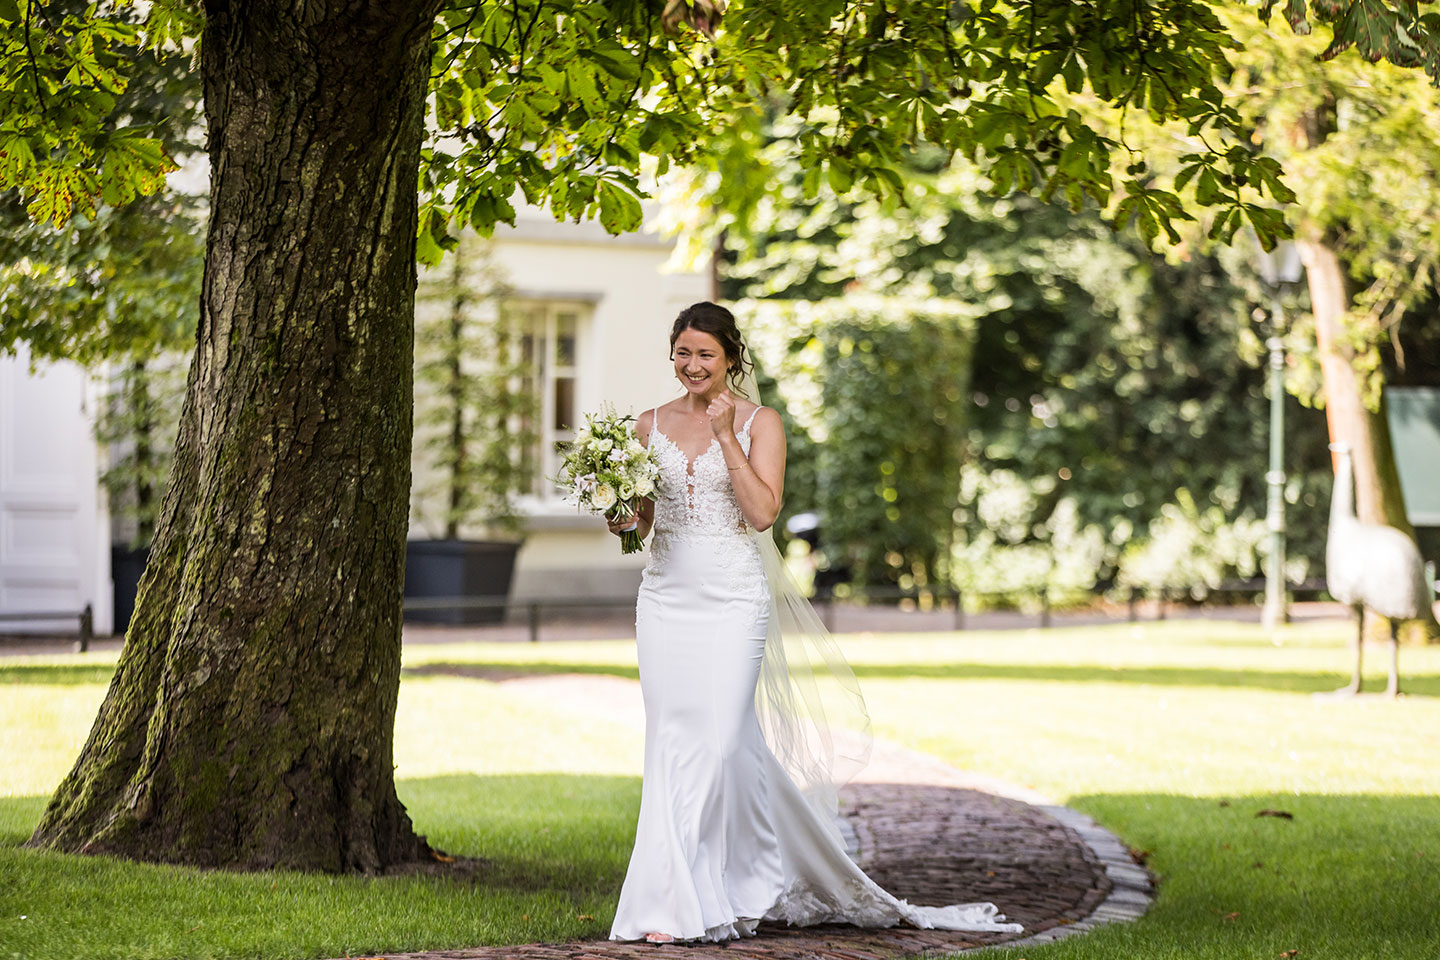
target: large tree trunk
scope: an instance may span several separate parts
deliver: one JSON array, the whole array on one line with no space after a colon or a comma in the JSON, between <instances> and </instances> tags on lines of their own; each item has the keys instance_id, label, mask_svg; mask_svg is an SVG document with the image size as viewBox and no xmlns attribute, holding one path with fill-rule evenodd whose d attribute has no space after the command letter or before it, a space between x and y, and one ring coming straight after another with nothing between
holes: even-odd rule
<instances>
[{"instance_id":1,"label":"large tree trunk","mask_svg":"<svg viewBox=\"0 0 1440 960\"><path fill-rule=\"evenodd\" d=\"M209 1L202 49L212 169L212 202L199 330L170 485L124 653L88 741L30 841L32 846L210 866L372 871L430 855L394 792L392 746L400 664L400 617L410 470L416 185L429 66L429 32L437 0L317 0L302 5Z\"/></svg>"},{"instance_id":2,"label":"large tree trunk","mask_svg":"<svg viewBox=\"0 0 1440 960\"><path fill-rule=\"evenodd\" d=\"M1406 512L1383 399L1375 411L1364 405L1364 380L1354 367L1355 356L1343 323L1352 298L1344 266L1334 249L1321 239L1311 238L1298 243L1306 269L1317 338L1330 440L1348 444L1352 449L1357 517L1363 522L1383 524L1401 529L1414 540L1415 534ZM1440 627L1432 613L1425 619L1404 624L1401 637L1420 642L1440 637ZM1366 637L1389 639L1389 623L1383 618L1367 612Z\"/></svg>"}]
</instances>

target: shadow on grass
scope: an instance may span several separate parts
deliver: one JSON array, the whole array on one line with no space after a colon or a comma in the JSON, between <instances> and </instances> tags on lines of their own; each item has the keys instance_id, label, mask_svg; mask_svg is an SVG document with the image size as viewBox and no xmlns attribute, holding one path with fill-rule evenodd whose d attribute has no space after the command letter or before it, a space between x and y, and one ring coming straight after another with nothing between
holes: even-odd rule
<instances>
[{"instance_id":1,"label":"shadow on grass","mask_svg":"<svg viewBox=\"0 0 1440 960\"><path fill-rule=\"evenodd\" d=\"M1292 672L1231 670L1184 667L1148 667L1119 669L1093 665L965 663L945 664L854 664L854 672L860 679L1007 680L1076 683L1122 683L1167 686L1236 688L1306 693L1330 691L1343 685L1348 678L1349 660L1337 650L1335 672ZM450 676L499 682L537 676L568 674L611 676L638 680L638 669L631 665L546 662L516 663L471 661L427 663L403 668L403 677ZM0 684L68 685L109 683L114 667L103 665L0 665ZM1405 671L1405 651L1401 652L1401 684L1406 696L1440 697L1440 674L1409 675ZM1383 690L1383 679L1373 676L1367 680L1367 692Z\"/></svg>"},{"instance_id":2,"label":"shadow on grass","mask_svg":"<svg viewBox=\"0 0 1440 960\"><path fill-rule=\"evenodd\" d=\"M369 953L604 937L629 853L639 792L635 778L550 774L483 777L460 775L401 781L399 791L418 827L440 849L490 860L490 870L458 880L429 876L335 878L283 872L233 874L16 850L9 831L0 845L0 873L16 878L12 889L0 885L0 904L45 920L8 931L24 937L19 954L42 959L96 955L181 958L220 956L340 956L358 949L353 931L362 928ZM1156 901L1140 923L1110 926L1071 942L1064 955L1087 960L1176 955L1180 943L1188 960L1232 960L1236 957L1329 956L1358 960L1432 960L1440 934L1440 889L1433 880L1440 855L1440 798L1432 796L1257 794L1202 798L1156 794L1090 794L1070 799L1146 856L1159 881ZM18 814L38 815L41 798L0 799L0 817L13 824Z\"/></svg>"},{"instance_id":3,"label":"shadow on grass","mask_svg":"<svg viewBox=\"0 0 1440 960\"><path fill-rule=\"evenodd\" d=\"M1059 664L1043 665L958 663L953 665L935 664L882 665L852 664L855 673L860 679L1007 680L1076 683L1125 683L1162 686L1238 688L1307 693L1331 691L1348 681L1348 665L1341 657L1334 673L1274 672L1178 667L1112 668L1101 666ZM453 676L499 682L529 677L562 674L603 675L638 680L636 667L615 664L440 662L405 668L404 676ZM1401 685L1406 696L1440 696L1440 675L1407 676L1404 672L1402 655ZM1384 679L1367 679L1366 691L1382 691Z\"/></svg>"},{"instance_id":4,"label":"shadow on grass","mask_svg":"<svg viewBox=\"0 0 1440 960\"><path fill-rule=\"evenodd\" d=\"M498 682L532 677L569 674L611 676L638 681L638 669L635 665L531 662L523 663L473 662L436 662L402 668L402 677L449 676Z\"/></svg>"},{"instance_id":5,"label":"shadow on grass","mask_svg":"<svg viewBox=\"0 0 1440 960\"><path fill-rule=\"evenodd\" d=\"M1440 940L1440 886L1435 883L1440 855L1440 797L1410 795L1328 795L1279 793L1200 798L1160 794L1101 794L1070 797L1068 804L1093 816L1136 851L1143 851L1158 882L1157 899L1141 924L1106 930L1094 953L1076 951L1076 957L1169 955L1175 943L1186 943L1185 957L1206 960L1246 956L1319 956L1429 960Z\"/></svg>"},{"instance_id":6,"label":"shadow on grass","mask_svg":"<svg viewBox=\"0 0 1440 960\"><path fill-rule=\"evenodd\" d=\"M78 685L85 684L108 684L115 670L114 664L36 665L21 665L11 664L0 666L0 684Z\"/></svg>"},{"instance_id":7,"label":"shadow on grass","mask_svg":"<svg viewBox=\"0 0 1440 960\"><path fill-rule=\"evenodd\" d=\"M639 777L555 774L484 776L464 774L397 781L397 791L415 827L436 849L460 858L479 858L485 862L479 869L469 864L452 876L429 868L419 875L409 871L402 875L459 887L503 888L520 892L559 892L578 897L616 892L623 875L639 805ZM92 869L128 869L139 873L189 868L17 849L29 838L46 805L48 796L0 797L0 850L46 861L57 876L86 876ZM237 876L299 875L292 871L267 871L260 874L231 874ZM375 883L402 878L397 875L372 879ZM225 873L195 869L196 874Z\"/></svg>"},{"instance_id":8,"label":"shadow on grass","mask_svg":"<svg viewBox=\"0 0 1440 960\"><path fill-rule=\"evenodd\" d=\"M64 960L101 955L149 960L199 960L218 957L340 957L519 943L602 939L607 932L630 851L639 801L638 777L543 775L490 777L459 775L401 781L396 786L417 828L436 847L460 858L482 858L449 875L428 872L372 877L276 871L237 873L20 849L45 805L41 797L0 798L0 876L13 883L0 883L0 944L30 960Z\"/></svg>"}]
</instances>

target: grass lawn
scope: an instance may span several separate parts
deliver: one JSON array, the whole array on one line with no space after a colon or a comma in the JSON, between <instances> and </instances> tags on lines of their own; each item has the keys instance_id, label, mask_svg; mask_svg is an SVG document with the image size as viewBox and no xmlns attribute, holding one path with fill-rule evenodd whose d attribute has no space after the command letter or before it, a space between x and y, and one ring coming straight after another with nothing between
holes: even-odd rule
<instances>
[{"instance_id":1,"label":"grass lawn","mask_svg":"<svg viewBox=\"0 0 1440 960\"><path fill-rule=\"evenodd\" d=\"M975 770L1029 785L1091 814L1137 849L1147 850L1161 888L1145 919L1048 947L992 954L1028 958L1264 958L1435 959L1440 943L1440 649L1402 650L1402 673L1412 694L1399 701L1318 702L1310 693L1339 686L1348 674L1344 624L1289 627L1274 637L1253 626L1189 620L1093 628L840 638L866 689L877 734ZM518 672L635 675L632 643L412 645L407 650L395 744L401 795L422 833L451 853L487 857L493 865L478 881L209 873L21 851L49 791L71 764L104 691L110 665L96 655L0 659L0 957L309 958L605 935L622 877L639 797L640 734L629 722L581 713L562 698L547 702L534 688L484 678ZM1253 816L1264 808L1289 810L1294 821Z\"/></svg>"}]
</instances>

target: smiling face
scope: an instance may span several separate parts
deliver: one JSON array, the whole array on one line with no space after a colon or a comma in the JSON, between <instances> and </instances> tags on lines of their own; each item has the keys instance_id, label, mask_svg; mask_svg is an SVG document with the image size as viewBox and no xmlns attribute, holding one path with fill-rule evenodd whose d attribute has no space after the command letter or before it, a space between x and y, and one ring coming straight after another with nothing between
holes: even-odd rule
<instances>
[{"instance_id":1,"label":"smiling face","mask_svg":"<svg viewBox=\"0 0 1440 960\"><path fill-rule=\"evenodd\" d=\"M672 356L676 377L688 392L709 399L719 395L726 387L726 378L729 362L721 342L713 335L691 328L680 332L672 347Z\"/></svg>"}]
</instances>

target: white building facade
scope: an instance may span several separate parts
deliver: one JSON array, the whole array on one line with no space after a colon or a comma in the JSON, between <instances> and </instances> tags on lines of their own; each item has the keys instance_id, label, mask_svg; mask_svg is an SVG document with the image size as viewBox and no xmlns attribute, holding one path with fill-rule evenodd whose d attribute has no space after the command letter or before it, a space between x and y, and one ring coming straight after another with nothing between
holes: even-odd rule
<instances>
[{"instance_id":1,"label":"white building facade","mask_svg":"<svg viewBox=\"0 0 1440 960\"><path fill-rule=\"evenodd\" d=\"M80 612L90 605L97 634L111 631L110 526L101 487L94 421L100 391L85 371L73 363L37 363L33 369L23 345L17 356L0 356L0 614L57 614L61 617L0 622L0 633L77 632Z\"/></svg>"},{"instance_id":2,"label":"white building facade","mask_svg":"<svg viewBox=\"0 0 1440 960\"><path fill-rule=\"evenodd\" d=\"M541 463L545 477L556 474L555 443L568 439L565 429L605 404L635 414L679 395L668 353L668 333L675 316L687 305L711 298L709 273L665 271L674 244L648 232L609 237L597 223L557 223L542 211L520 209L515 228L497 227L495 252L516 301L532 306L547 328L546 348L556 353L553 379L541 389ZM621 557L617 541L598 518L581 515L544 484L536 484L543 492L522 499L526 535L510 596L517 600L557 597L580 598L634 595L645 554ZM573 328L573 348L563 342Z\"/></svg>"},{"instance_id":3,"label":"white building facade","mask_svg":"<svg viewBox=\"0 0 1440 960\"><path fill-rule=\"evenodd\" d=\"M711 297L709 273L667 271L674 244L650 232L611 237L596 223L557 223L546 211L521 207L515 228L497 227L492 255L509 288L508 309L523 319L534 339L537 363L535 385L540 400L538 478L520 504L524 535L510 596L515 600L613 598L635 591L644 554L624 558L600 519L578 514L544 478L557 472L555 444L567 440L584 414L607 404L633 414L678 395L667 351L668 328L682 307ZM101 393L98 382L72 363L44 363L31 370L27 354L0 358L0 614L36 611L73 614L69 619L0 622L0 633L75 632L80 611L90 604L97 634L109 633L112 625L111 524L99 478L104 456L95 439L94 422Z\"/></svg>"}]
</instances>

